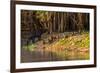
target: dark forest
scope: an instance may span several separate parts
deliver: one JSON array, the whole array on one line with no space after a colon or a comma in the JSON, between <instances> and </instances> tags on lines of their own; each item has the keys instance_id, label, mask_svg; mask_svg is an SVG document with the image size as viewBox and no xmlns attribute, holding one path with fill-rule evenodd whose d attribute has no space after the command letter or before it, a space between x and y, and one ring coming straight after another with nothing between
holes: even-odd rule
<instances>
[{"instance_id":1,"label":"dark forest","mask_svg":"<svg viewBox=\"0 0 100 73\"><path fill-rule=\"evenodd\" d=\"M62 12L48 11L44 11L26 10L21 10L21 45L22 49L21 54L22 59L20 60L23 62L30 62L47 61L55 61L72 60L80 60L89 59L89 41L90 43L89 34L89 13L85 13L71 12Z\"/></svg>"}]
</instances>

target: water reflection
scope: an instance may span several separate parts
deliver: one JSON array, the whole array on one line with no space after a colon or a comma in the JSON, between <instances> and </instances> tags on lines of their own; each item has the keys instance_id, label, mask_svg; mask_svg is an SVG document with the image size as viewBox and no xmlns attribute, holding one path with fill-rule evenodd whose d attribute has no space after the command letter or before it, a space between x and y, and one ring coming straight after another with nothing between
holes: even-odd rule
<instances>
[{"instance_id":1,"label":"water reflection","mask_svg":"<svg viewBox=\"0 0 100 73\"><path fill-rule=\"evenodd\" d=\"M48 50L50 51L44 50L46 49L41 49L35 50L32 52L28 51L24 49L22 49L21 54L21 62L37 62L50 61L61 61L74 60L84 60L89 59L89 51L85 51L71 50L56 50L56 52L52 51Z\"/></svg>"}]
</instances>

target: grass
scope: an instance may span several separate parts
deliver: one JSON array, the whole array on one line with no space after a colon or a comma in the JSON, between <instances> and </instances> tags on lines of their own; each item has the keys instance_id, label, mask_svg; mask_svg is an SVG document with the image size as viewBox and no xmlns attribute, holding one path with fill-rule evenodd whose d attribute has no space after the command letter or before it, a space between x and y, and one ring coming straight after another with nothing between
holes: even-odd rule
<instances>
[{"instance_id":1,"label":"grass","mask_svg":"<svg viewBox=\"0 0 100 73\"><path fill-rule=\"evenodd\" d=\"M68 47L73 48L89 48L90 44L89 46L90 41L89 38L89 33L84 33L80 35L71 36L67 38L63 38L59 40L59 41L54 44L55 46L59 45L64 46L67 48L70 48Z\"/></svg>"},{"instance_id":2,"label":"grass","mask_svg":"<svg viewBox=\"0 0 100 73\"><path fill-rule=\"evenodd\" d=\"M34 44L28 44L30 45L26 45L22 47L24 49L30 51L34 51L36 49L36 45Z\"/></svg>"}]
</instances>

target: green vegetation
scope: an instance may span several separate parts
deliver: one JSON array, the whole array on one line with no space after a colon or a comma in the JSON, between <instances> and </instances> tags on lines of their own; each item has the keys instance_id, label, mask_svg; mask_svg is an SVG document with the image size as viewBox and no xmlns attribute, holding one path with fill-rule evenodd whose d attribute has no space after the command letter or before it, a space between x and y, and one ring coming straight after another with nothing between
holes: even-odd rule
<instances>
[{"instance_id":1,"label":"green vegetation","mask_svg":"<svg viewBox=\"0 0 100 73\"><path fill-rule=\"evenodd\" d=\"M65 46L68 48L70 47L71 48L89 48L89 41L90 43L89 37L89 33L85 32L87 33L82 33L81 35L71 36L67 38L63 38L59 40L56 44L60 45Z\"/></svg>"},{"instance_id":2,"label":"green vegetation","mask_svg":"<svg viewBox=\"0 0 100 73\"><path fill-rule=\"evenodd\" d=\"M26 45L22 47L24 49L30 51L30 52L35 50L36 49L36 45L34 44L28 44L30 45Z\"/></svg>"}]
</instances>

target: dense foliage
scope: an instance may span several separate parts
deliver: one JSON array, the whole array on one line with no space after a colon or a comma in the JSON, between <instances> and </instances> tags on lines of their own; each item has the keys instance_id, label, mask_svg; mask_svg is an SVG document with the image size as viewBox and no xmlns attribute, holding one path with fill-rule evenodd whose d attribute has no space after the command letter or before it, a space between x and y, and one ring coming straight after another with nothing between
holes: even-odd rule
<instances>
[{"instance_id":1,"label":"dense foliage","mask_svg":"<svg viewBox=\"0 0 100 73\"><path fill-rule=\"evenodd\" d=\"M30 29L30 31L34 32L32 31L37 30L41 28L44 29L48 29L46 30L50 33L54 32L58 32L73 31L77 31L79 32L85 30L89 30L89 14L87 13L80 13L66 12L59 12L45 11L36 11L22 10L21 15L22 19L21 17L22 22L22 26L25 25L27 25ZM23 29L25 29L24 27Z\"/></svg>"}]
</instances>

